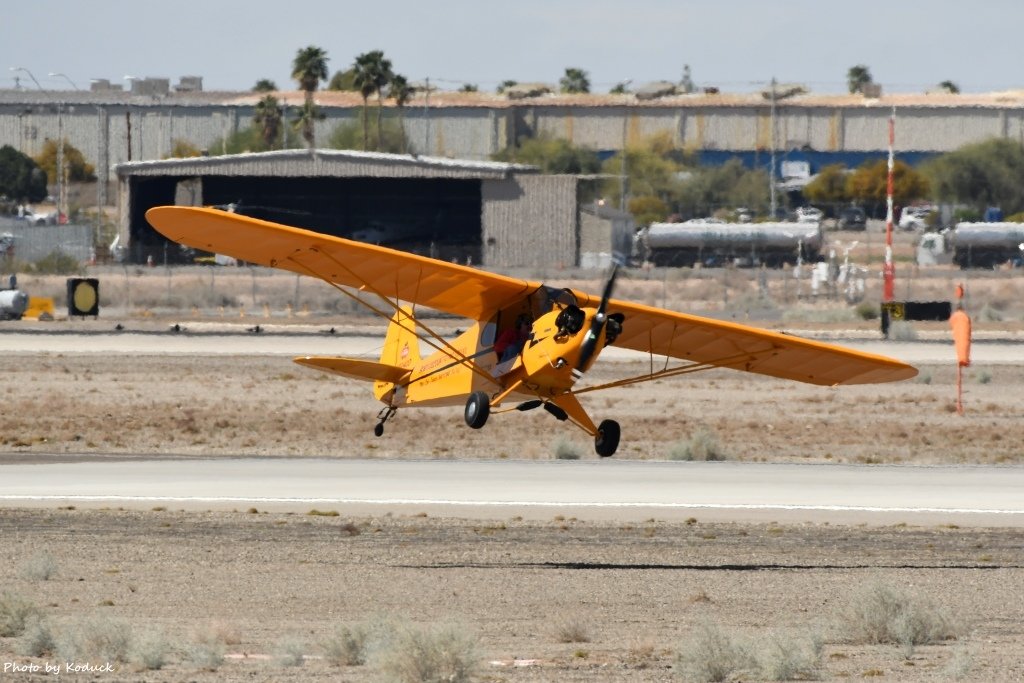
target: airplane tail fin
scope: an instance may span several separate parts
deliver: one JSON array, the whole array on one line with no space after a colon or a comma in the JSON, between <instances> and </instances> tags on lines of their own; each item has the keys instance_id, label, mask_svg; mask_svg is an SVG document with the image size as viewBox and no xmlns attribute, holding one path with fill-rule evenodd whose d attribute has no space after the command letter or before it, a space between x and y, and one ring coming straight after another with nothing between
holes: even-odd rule
<instances>
[{"instance_id":1,"label":"airplane tail fin","mask_svg":"<svg viewBox=\"0 0 1024 683\"><path fill-rule=\"evenodd\" d=\"M415 333L415 323L411 306L401 305L392 318L387 331L380 360L380 364L411 371L420 361L419 339ZM374 387L375 397L381 400L389 396L395 387L395 382L377 381Z\"/></svg>"},{"instance_id":2,"label":"airplane tail fin","mask_svg":"<svg viewBox=\"0 0 1024 683\"><path fill-rule=\"evenodd\" d=\"M392 318L387 331L380 360L381 363L411 370L420 360L419 339L415 333L415 322L411 306L402 305Z\"/></svg>"}]
</instances>

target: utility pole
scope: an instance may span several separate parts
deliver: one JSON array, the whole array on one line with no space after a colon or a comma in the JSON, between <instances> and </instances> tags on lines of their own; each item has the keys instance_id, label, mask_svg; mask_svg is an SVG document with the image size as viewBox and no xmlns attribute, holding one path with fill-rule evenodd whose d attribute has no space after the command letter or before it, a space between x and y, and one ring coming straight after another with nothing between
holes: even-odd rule
<instances>
[{"instance_id":1,"label":"utility pole","mask_svg":"<svg viewBox=\"0 0 1024 683\"><path fill-rule=\"evenodd\" d=\"M894 300L895 278L895 269L893 261L893 245L892 247L894 212L893 200L894 188L894 149L896 109L894 105L889 121L889 141L888 160L887 193L886 237L885 260L883 266L883 302L890 302Z\"/></svg>"},{"instance_id":2,"label":"utility pole","mask_svg":"<svg viewBox=\"0 0 1024 683\"><path fill-rule=\"evenodd\" d=\"M770 220L776 220L776 212L777 206L775 176L776 176L776 107L777 93L776 88L777 82L774 76L771 81L770 110L770 143L771 147L770 154L770 175L769 179L770 201Z\"/></svg>"}]
</instances>

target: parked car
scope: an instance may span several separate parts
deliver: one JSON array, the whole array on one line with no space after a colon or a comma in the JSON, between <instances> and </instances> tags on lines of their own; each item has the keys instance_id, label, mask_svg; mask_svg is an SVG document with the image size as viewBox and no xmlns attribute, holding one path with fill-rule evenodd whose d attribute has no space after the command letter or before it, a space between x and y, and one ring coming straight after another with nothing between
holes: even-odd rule
<instances>
[{"instance_id":1,"label":"parked car","mask_svg":"<svg viewBox=\"0 0 1024 683\"><path fill-rule=\"evenodd\" d=\"M923 230L927 229L927 218L932 210L930 207L905 207L902 211L898 223L898 227L903 230L911 231L916 230Z\"/></svg>"},{"instance_id":2,"label":"parked car","mask_svg":"<svg viewBox=\"0 0 1024 683\"><path fill-rule=\"evenodd\" d=\"M866 214L862 207L851 206L840 209L837 218L837 228L841 230L865 230L867 221Z\"/></svg>"}]
</instances>

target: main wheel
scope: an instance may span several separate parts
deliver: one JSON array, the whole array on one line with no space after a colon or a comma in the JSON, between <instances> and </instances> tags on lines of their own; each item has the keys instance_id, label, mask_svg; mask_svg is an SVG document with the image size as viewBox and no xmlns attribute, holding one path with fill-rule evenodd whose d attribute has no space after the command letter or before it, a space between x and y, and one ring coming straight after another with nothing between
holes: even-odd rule
<instances>
[{"instance_id":1,"label":"main wheel","mask_svg":"<svg viewBox=\"0 0 1024 683\"><path fill-rule=\"evenodd\" d=\"M611 457L616 451L619 443L620 435L620 426L615 420L603 420L598 427L598 433L595 438L595 450L598 455L602 457Z\"/></svg>"},{"instance_id":2,"label":"main wheel","mask_svg":"<svg viewBox=\"0 0 1024 683\"><path fill-rule=\"evenodd\" d=\"M489 416L490 408L488 395L482 391L478 391L472 393L469 397L466 404L464 416L468 426L474 429L479 429L484 426Z\"/></svg>"},{"instance_id":3,"label":"main wheel","mask_svg":"<svg viewBox=\"0 0 1024 683\"><path fill-rule=\"evenodd\" d=\"M378 423L374 428L374 436L379 437L383 435L384 429L383 423Z\"/></svg>"}]
</instances>

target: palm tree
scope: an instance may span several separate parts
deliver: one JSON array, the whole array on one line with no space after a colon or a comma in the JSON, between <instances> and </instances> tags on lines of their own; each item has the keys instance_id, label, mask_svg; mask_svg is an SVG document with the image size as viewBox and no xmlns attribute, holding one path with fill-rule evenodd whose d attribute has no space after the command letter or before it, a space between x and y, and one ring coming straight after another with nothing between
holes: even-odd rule
<instances>
[{"instance_id":1,"label":"palm tree","mask_svg":"<svg viewBox=\"0 0 1024 683\"><path fill-rule=\"evenodd\" d=\"M253 120L260 128L263 141L267 150L273 148L281 128L283 110L274 96L266 95L256 104Z\"/></svg>"},{"instance_id":2,"label":"palm tree","mask_svg":"<svg viewBox=\"0 0 1024 683\"><path fill-rule=\"evenodd\" d=\"M590 92L590 83L588 77L587 72L578 68L566 68L565 75L560 81L560 86L561 92L573 94Z\"/></svg>"},{"instance_id":3,"label":"palm tree","mask_svg":"<svg viewBox=\"0 0 1024 683\"><path fill-rule=\"evenodd\" d=\"M310 150L314 149L314 125L316 121L322 120L326 117L312 101L306 101L299 109L296 118L293 122L293 126L295 130L301 132Z\"/></svg>"},{"instance_id":4,"label":"palm tree","mask_svg":"<svg viewBox=\"0 0 1024 683\"><path fill-rule=\"evenodd\" d=\"M404 106L408 103L414 92L414 88L410 86L405 76L398 74L393 74L389 84L389 95L395 99L395 103L398 110L401 145L403 151L408 152L404 128L403 111Z\"/></svg>"},{"instance_id":5,"label":"palm tree","mask_svg":"<svg viewBox=\"0 0 1024 683\"><path fill-rule=\"evenodd\" d=\"M852 67L848 70L847 77L848 88L850 93L863 93L866 86L873 83L873 79L867 66L863 65L857 65Z\"/></svg>"},{"instance_id":6,"label":"palm tree","mask_svg":"<svg viewBox=\"0 0 1024 683\"><path fill-rule=\"evenodd\" d=\"M938 87L950 94L958 94L961 92L959 86L954 82L950 80L945 80L940 83Z\"/></svg>"},{"instance_id":7,"label":"palm tree","mask_svg":"<svg viewBox=\"0 0 1024 683\"><path fill-rule=\"evenodd\" d=\"M293 61L292 76L299 84L305 95L305 104L299 119L303 124L302 133L311 150L314 145L314 131L313 124L320 116L313 101L313 94L318 88L320 81L328 79L327 56L326 51L321 48L311 45L298 51Z\"/></svg>"},{"instance_id":8,"label":"palm tree","mask_svg":"<svg viewBox=\"0 0 1024 683\"><path fill-rule=\"evenodd\" d=\"M368 99L377 89L379 61L383 56L383 51L373 51L356 56L355 60L353 85L358 89L363 100L362 122L363 134L363 151L368 150Z\"/></svg>"}]
</instances>

